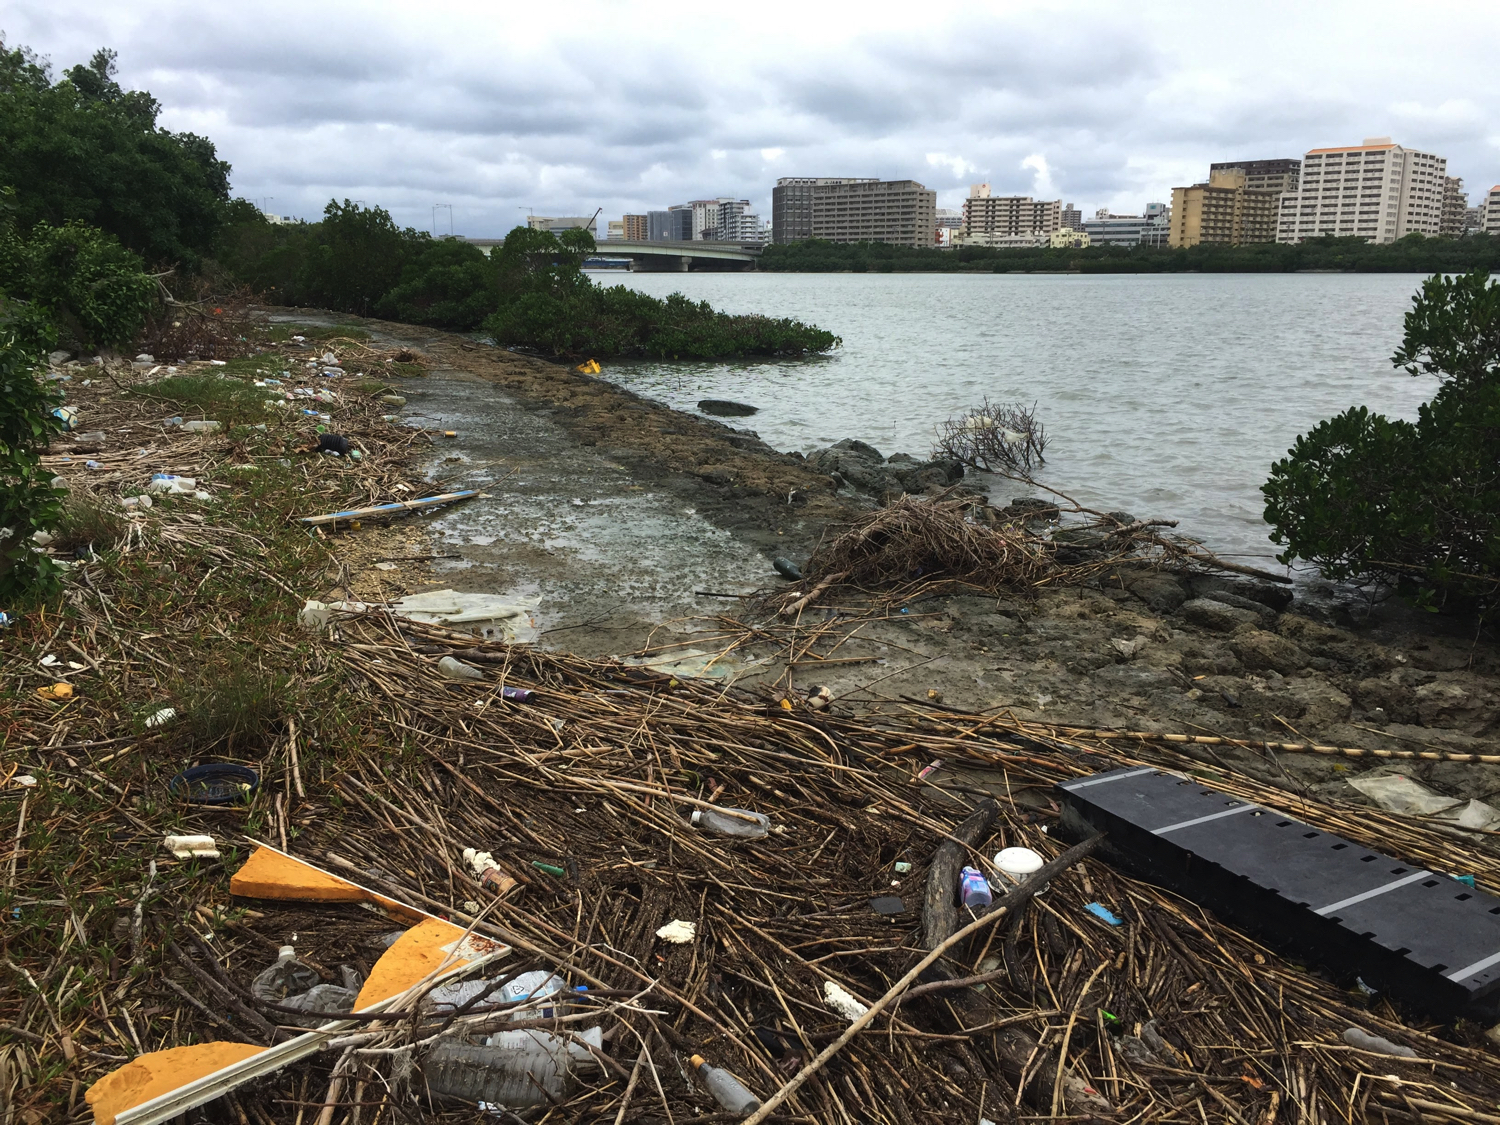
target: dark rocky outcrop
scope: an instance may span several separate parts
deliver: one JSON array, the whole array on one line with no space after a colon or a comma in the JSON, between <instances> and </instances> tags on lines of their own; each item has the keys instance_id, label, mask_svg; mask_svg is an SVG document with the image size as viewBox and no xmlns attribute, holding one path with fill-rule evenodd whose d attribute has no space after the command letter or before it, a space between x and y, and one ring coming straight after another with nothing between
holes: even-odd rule
<instances>
[{"instance_id":1,"label":"dark rocky outcrop","mask_svg":"<svg viewBox=\"0 0 1500 1125\"><path fill-rule=\"evenodd\" d=\"M896 454L886 459L875 447L854 439L845 439L828 448L811 454L807 460L808 466L834 478L836 484L877 499L884 499L904 494L921 494L939 491L963 480L964 468L959 461L948 459L920 461L906 454Z\"/></svg>"}]
</instances>

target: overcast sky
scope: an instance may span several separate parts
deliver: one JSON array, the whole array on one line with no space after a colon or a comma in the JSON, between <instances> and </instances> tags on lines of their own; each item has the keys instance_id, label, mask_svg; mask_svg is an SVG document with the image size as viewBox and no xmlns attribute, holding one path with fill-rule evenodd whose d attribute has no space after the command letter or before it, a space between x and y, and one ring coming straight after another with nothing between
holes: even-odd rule
<instances>
[{"instance_id":1,"label":"overcast sky","mask_svg":"<svg viewBox=\"0 0 1500 1125\"><path fill-rule=\"evenodd\" d=\"M198 0L11 0L0 12L5 39L49 56L57 72L106 45L118 50L121 83L150 90L164 105L163 125L208 135L233 167L233 191L280 213L314 219L331 196L385 206L404 225L431 228L434 203L451 204L455 231L472 236L500 236L526 214L602 214L602 220L701 197L747 196L766 219L778 175L850 175L916 179L937 190L939 206L958 207L971 182L1130 214L1205 176L1211 160L1291 156L1380 134L1444 157L1472 194L1500 182L1500 3L1378 0L1227 3L899 3L608 3L322 2L205 4Z\"/></svg>"}]
</instances>

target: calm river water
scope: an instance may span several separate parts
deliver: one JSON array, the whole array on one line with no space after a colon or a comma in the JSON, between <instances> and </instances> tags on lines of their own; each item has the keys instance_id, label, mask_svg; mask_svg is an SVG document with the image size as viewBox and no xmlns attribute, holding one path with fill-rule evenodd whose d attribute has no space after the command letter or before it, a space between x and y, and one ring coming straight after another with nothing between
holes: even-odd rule
<instances>
[{"instance_id":1,"label":"calm river water","mask_svg":"<svg viewBox=\"0 0 1500 1125\"><path fill-rule=\"evenodd\" d=\"M1272 556L1258 490L1272 462L1315 422L1359 403L1392 416L1412 417L1437 384L1408 376L1389 364L1421 275L983 275L619 274L600 271L593 278L663 296L677 289L726 311L797 317L836 332L844 343L829 359L780 363L609 364L604 376L676 408L693 411L701 398L729 398L759 407L759 414L733 423L753 429L776 448L807 452L853 436L889 453L929 454L937 424L989 399L1035 403L1050 440L1041 480L1093 507L1182 520L1179 529L1227 555L1264 561ZM1025 487L999 480L991 495L1002 504Z\"/></svg>"}]
</instances>

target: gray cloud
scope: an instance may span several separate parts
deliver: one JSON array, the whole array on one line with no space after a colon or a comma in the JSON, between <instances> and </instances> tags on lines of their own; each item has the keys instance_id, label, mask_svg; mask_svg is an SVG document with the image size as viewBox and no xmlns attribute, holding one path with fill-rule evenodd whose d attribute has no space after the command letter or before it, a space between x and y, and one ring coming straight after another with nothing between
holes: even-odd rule
<instances>
[{"instance_id":1,"label":"gray cloud","mask_svg":"<svg viewBox=\"0 0 1500 1125\"><path fill-rule=\"evenodd\" d=\"M1439 152L1474 190L1500 180L1500 9L1434 0L1415 21L1411 7L1383 0L1340 0L1315 6L1265 0L1250 11L1155 0L1124 7L1096 0L1025 6L925 4L914 22L909 6L776 0L741 13L716 9L711 19L680 5L575 0L537 10L446 0L431 6L266 1L210 9L181 0L127 0L108 6L76 0L22 0L7 11L7 39L51 56L59 70L106 44L119 50L122 81L151 90L165 105L164 124L209 135L234 167L234 190L279 212L314 218L331 196L379 203L405 224L427 227L433 202L453 203L456 225L470 235L501 235L531 206L541 214L620 213L723 193L748 197L768 216L770 188L780 174L844 174L915 178L939 190L942 205L957 205L969 182L988 178L998 190L1030 192L1037 183L1082 206L1133 210L1205 175L1212 159L1300 155L1305 149L1389 133L1400 143Z\"/></svg>"}]
</instances>

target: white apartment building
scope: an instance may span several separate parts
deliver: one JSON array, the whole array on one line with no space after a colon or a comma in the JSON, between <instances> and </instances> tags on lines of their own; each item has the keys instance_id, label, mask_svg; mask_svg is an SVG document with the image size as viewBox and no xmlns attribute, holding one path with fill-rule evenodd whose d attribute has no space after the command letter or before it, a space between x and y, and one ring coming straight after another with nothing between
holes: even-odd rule
<instances>
[{"instance_id":1,"label":"white apartment building","mask_svg":"<svg viewBox=\"0 0 1500 1125\"><path fill-rule=\"evenodd\" d=\"M1479 210L1479 230L1483 233L1500 237L1500 185L1496 185L1489 190L1481 203Z\"/></svg>"},{"instance_id":2,"label":"white apartment building","mask_svg":"<svg viewBox=\"0 0 1500 1125\"><path fill-rule=\"evenodd\" d=\"M1282 195L1278 221L1277 242L1294 243L1324 235L1361 237L1372 243L1388 243L1413 232L1435 237L1441 232L1447 160L1432 154L1405 149L1385 137L1366 138L1361 145L1311 150L1304 156L1301 178L1297 188Z\"/></svg>"}]
</instances>

